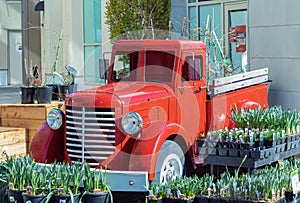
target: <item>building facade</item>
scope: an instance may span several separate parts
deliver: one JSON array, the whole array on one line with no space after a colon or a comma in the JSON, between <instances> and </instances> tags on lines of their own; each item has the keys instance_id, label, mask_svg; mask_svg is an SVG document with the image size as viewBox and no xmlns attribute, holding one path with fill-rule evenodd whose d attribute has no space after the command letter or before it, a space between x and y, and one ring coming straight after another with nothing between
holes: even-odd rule
<instances>
[{"instance_id":1,"label":"building facade","mask_svg":"<svg viewBox=\"0 0 300 203\"><path fill-rule=\"evenodd\" d=\"M298 0L291 0L287 1L277 0L248 0L249 20L249 39L250 43L249 52L250 69L256 69L262 67L269 67L269 76L272 81L270 86L269 97L269 105L281 105L285 108L300 109L300 89L298 83L300 76L300 53L299 49L300 41L299 37L300 29L300 5Z\"/></svg>"},{"instance_id":2,"label":"building facade","mask_svg":"<svg viewBox=\"0 0 300 203\"><path fill-rule=\"evenodd\" d=\"M108 28L106 24L105 9L107 0L63 0L45 0L45 11L43 12L41 21L43 26L41 30L42 40L42 60L43 68L46 73L51 73L55 59L57 59L57 71L62 72L65 66L70 65L77 69L78 73L76 80L79 89L84 89L88 87L95 86L103 84L99 76L99 58L108 57L111 50L111 44L109 40L109 35ZM186 16L186 2L181 0L172 0L171 20L179 22ZM174 32L180 32L181 23L174 24ZM59 52L57 49L60 37L62 38Z\"/></svg>"},{"instance_id":3,"label":"building facade","mask_svg":"<svg viewBox=\"0 0 300 203\"><path fill-rule=\"evenodd\" d=\"M0 2L0 85L9 85L7 84L20 85L22 82L22 74L20 74L22 71L22 23L21 18L22 20L21 13L22 9L21 8L21 0L5 0Z\"/></svg>"},{"instance_id":4,"label":"building facade","mask_svg":"<svg viewBox=\"0 0 300 203\"><path fill-rule=\"evenodd\" d=\"M300 28L299 17L299 7L298 0L291 0L287 2L279 0L172 0L171 20L174 26L173 31L178 36L183 36L190 39L201 40L208 42L209 52L208 76L212 78L236 72L268 67L271 81L269 95L269 105L279 104L286 108L300 108L298 101L300 94L297 81L300 69L300 55L297 50L299 42L297 35ZM44 75L51 74L56 63L55 70L60 73L64 71L64 66L73 66L78 72L76 79L79 90L103 84L99 78L99 66L97 61L112 49L109 40L108 28L105 23L105 7L107 0L45 0L43 11L33 11L39 0L2 0L0 4L0 85L17 85L24 84L25 73L24 66L39 65ZM227 58L231 59L231 69L224 71L219 62ZM245 28L244 32L236 32L236 28Z\"/></svg>"}]
</instances>

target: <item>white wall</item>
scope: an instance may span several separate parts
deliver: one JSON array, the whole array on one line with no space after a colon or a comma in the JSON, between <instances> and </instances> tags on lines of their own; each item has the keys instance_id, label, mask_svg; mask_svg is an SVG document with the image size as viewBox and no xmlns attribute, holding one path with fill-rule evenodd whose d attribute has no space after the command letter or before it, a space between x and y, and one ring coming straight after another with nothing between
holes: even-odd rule
<instances>
[{"instance_id":1,"label":"white wall","mask_svg":"<svg viewBox=\"0 0 300 203\"><path fill-rule=\"evenodd\" d=\"M9 3L5 1L0 1L0 68L1 72L0 81L1 79L0 85L7 85L8 75L7 76L8 64L8 31L21 31L21 1L17 1L12 3Z\"/></svg>"},{"instance_id":2,"label":"white wall","mask_svg":"<svg viewBox=\"0 0 300 203\"><path fill-rule=\"evenodd\" d=\"M295 108L300 110L300 88L299 84L300 78L300 50L299 52L300 40L299 36L300 30L300 7L299 0L291 0L287 1L281 0L248 0L249 22L249 35L250 47L249 51L250 61L250 69L257 69L263 67L269 67L269 76L272 81L269 94L269 104L273 105L277 104L281 105L285 108Z\"/></svg>"},{"instance_id":3,"label":"white wall","mask_svg":"<svg viewBox=\"0 0 300 203\"><path fill-rule=\"evenodd\" d=\"M72 66L77 69L78 73L75 79L79 90L97 86L99 83L90 83L84 82L84 70L83 29L83 9L82 0L45 0L44 27L42 33L42 61L43 67L46 73L51 73L51 69L55 60L56 52L56 48L58 45L59 37L61 30L63 33L63 37L60 51L58 56L57 71L62 72L65 66L68 65ZM102 31L103 51L111 51L111 45L108 38L108 33L107 26L104 24L105 20L104 9L106 0L102 1Z\"/></svg>"}]
</instances>

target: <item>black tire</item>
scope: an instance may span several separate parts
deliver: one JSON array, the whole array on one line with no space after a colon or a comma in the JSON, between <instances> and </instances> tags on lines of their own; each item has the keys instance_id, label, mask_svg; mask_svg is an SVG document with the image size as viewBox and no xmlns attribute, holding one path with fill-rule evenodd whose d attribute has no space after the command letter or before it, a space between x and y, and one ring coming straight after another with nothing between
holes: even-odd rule
<instances>
[{"instance_id":1,"label":"black tire","mask_svg":"<svg viewBox=\"0 0 300 203\"><path fill-rule=\"evenodd\" d=\"M184 173L184 169L185 157L183 152L180 146L176 143L172 141L168 140L166 140L162 146L159 152L158 157L156 164L154 182L163 184L178 177L181 177Z\"/></svg>"}]
</instances>

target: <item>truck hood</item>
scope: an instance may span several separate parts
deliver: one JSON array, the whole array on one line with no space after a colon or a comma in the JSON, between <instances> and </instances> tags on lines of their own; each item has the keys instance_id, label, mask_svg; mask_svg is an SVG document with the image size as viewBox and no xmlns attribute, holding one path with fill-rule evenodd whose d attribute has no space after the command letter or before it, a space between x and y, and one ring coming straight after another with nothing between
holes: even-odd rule
<instances>
[{"instance_id":1,"label":"truck hood","mask_svg":"<svg viewBox=\"0 0 300 203\"><path fill-rule=\"evenodd\" d=\"M171 96L173 91L170 86L164 84L148 82L121 82L117 83L113 83L95 88L93 88L71 94L66 101L66 105L78 105L93 106L97 105L106 106L111 106L116 102L123 106L128 106L126 105L132 104L159 99L168 98Z\"/></svg>"}]
</instances>

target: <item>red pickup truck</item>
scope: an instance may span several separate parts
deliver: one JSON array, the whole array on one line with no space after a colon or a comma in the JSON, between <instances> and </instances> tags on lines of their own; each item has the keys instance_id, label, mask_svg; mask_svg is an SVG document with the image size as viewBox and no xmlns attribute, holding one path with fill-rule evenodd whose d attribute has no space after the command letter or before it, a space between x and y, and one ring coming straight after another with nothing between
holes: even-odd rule
<instances>
[{"instance_id":1,"label":"red pickup truck","mask_svg":"<svg viewBox=\"0 0 300 203\"><path fill-rule=\"evenodd\" d=\"M200 134L208 131L232 126L230 119L230 107L236 105L240 108L244 106L254 108L259 105L263 107L268 105L268 69L257 70L226 77L215 79L211 84L207 84L206 47L202 41L180 40L122 40L116 42L113 46L110 63L101 61L102 65L108 64L107 71L100 67L100 76L107 81L105 85L71 94L65 99L65 112L55 109L50 112L47 119L38 130L32 143L30 151L37 162L50 163L54 161L66 161L71 163L87 161L92 167L106 166L111 172L116 171L130 172L137 171L144 171L150 180L165 182L184 173L184 166L195 166L203 161L198 151L197 142L200 138Z\"/></svg>"}]
</instances>

